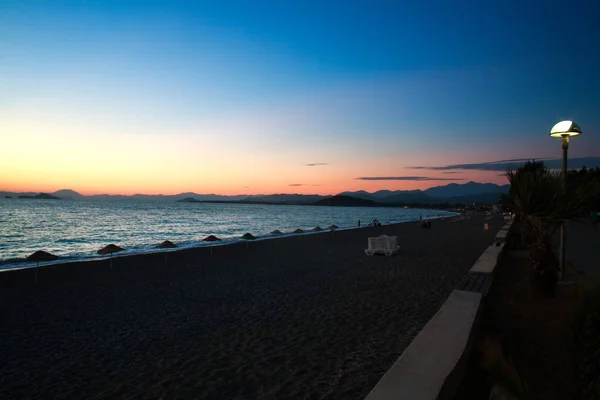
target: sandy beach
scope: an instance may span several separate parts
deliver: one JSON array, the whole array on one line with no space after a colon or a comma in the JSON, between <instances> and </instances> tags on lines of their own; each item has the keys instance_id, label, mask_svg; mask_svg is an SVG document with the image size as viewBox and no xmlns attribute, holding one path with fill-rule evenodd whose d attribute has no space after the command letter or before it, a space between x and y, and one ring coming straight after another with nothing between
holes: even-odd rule
<instances>
[{"instance_id":1,"label":"sandy beach","mask_svg":"<svg viewBox=\"0 0 600 400\"><path fill-rule=\"evenodd\" d=\"M492 240L503 221L478 218L462 221L434 221L431 229L421 229L419 222L246 243L209 248L198 248L169 253L166 263L164 253L115 258L112 270L108 260L50 266L40 270L38 286L34 285L34 270L0 273L0 398L5 399L134 399L363 399L438 308ZM368 237L382 234L397 235L402 251L391 257L379 256L367 257L364 252ZM483 232L483 222L490 223L490 232Z\"/></svg>"}]
</instances>

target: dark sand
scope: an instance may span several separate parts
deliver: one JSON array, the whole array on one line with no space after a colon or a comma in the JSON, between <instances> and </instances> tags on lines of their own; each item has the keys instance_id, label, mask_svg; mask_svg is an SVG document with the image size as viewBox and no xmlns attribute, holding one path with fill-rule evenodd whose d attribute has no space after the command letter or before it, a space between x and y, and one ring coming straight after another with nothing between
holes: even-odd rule
<instances>
[{"instance_id":1,"label":"dark sand","mask_svg":"<svg viewBox=\"0 0 600 400\"><path fill-rule=\"evenodd\" d=\"M497 219L490 221L490 232L483 233L483 218L458 222L436 220L428 231L416 223L262 241L213 248L213 254L206 248L169 253L167 265L162 254L117 258L111 271L108 261L58 265L41 268L36 288L32 270L0 273L0 399L126 399L363 399L438 308L488 245L503 222ZM403 250L392 258L364 255L368 237L383 234L396 235Z\"/></svg>"}]
</instances>

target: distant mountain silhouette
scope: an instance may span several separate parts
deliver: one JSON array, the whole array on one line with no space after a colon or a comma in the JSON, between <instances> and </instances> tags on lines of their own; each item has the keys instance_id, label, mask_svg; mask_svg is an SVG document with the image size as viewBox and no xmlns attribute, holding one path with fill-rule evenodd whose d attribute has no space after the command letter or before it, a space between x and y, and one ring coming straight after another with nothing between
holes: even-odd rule
<instances>
[{"instance_id":1,"label":"distant mountain silhouette","mask_svg":"<svg viewBox=\"0 0 600 400\"><path fill-rule=\"evenodd\" d=\"M34 197L34 198L39 199L46 199L57 200L61 200L61 198L56 196L45 193L41 193L35 196Z\"/></svg>"},{"instance_id":2,"label":"distant mountain silhouette","mask_svg":"<svg viewBox=\"0 0 600 400\"><path fill-rule=\"evenodd\" d=\"M475 195L494 193L497 194L504 191L508 192L509 184L501 186L490 183L479 183L471 181L464 184L451 183L447 185L434 187L425 190L424 193L432 197L440 197L444 198Z\"/></svg>"},{"instance_id":3,"label":"distant mountain silhouette","mask_svg":"<svg viewBox=\"0 0 600 400\"><path fill-rule=\"evenodd\" d=\"M378 203L391 204L435 204L452 203L469 204L473 203L480 204L487 204L496 202L500 193L508 193L509 185L498 185L487 183L468 182L463 184L452 183L447 185L434 187L424 190L400 190L396 191L382 190L370 193L363 190L354 192L348 191L339 193L340 196L349 196L356 199L369 200ZM189 198L202 202L234 202L274 204L311 204L321 200L330 198L333 196L291 194L253 195L240 195L226 196L214 194L199 194L190 192L173 195L155 195L137 194L129 196L123 195L107 195L109 194L85 196L71 189L62 189L49 195L70 200L118 201L174 202ZM26 193L0 192L0 196L28 196L34 198L38 193Z\"/></svg>"},{"instance_id":4,"label":"distant mountain silhouette","mask_svg":"<svg viewBox=\"0 0 600 400\"><path fill-rule=\"evenodd\" d=\"M53 196L55 196L68 200L80 200L85 197L81 194L75 191L68 189L62 189L52 193Z\"/></svg>"},{"instance_id":5,"label":"distant mountain silhouette","mask_svg":"<svg viewBox=\"0 0 600 400\"><path fill-rule=\"evenodd\" d=\"M52 200L61 200L61 198L45 193L40 193L38 194L33 196L29 195L22 195L18 196L18 198L23 199L33 199Z\"/></svg>"},{"instance_id":6,"label":"distant mountain silhouette","mask_svg":"<svg viewBox=\"0 0 600 400\"><path fill-rule=\"evenodd\" d=\"M493 204L498 202L499 197L499 193L485 193L481 194L465 196L461 196L444 198L445 202L452 204L467 204L465 205L474 204Z\"/></svg>"},{"instance_id":7,"label":"distant mountain silhouette","mask_svg":"<svg viewBox=\"0 0 600 400\"><path fill-rule=\"evenodd\" d=\"M326 198L330 196L314 195L288 194L272 194L274 195L253 196L249 196L244 199L245 201L258 202L270 203L291 204L310 204L316 201Z\"/></svg>"},{"instance_id":8,"label":"distant mountain silhouette","mask_svg":"<svg viewBox=\"0 0 600 400\"><path fill-rule=\"evenodd\" d=\"M380 206L383 204L372 201L360 198L343 195L337 195L328 198L322 199L312 203L312 205L319 206L342 206L365 207L369 207Z\"/></svg>"},{"instance_id":9,"label":"distant mountain silhouette","mask_svg":"<svg viewBox=\"0 0 600 400\"><path fill-rule=\"evenodd\" d=\"M9 196L13 198L16 198L20 196L28 196L32 197L40 193L38 192L12 192L0 191L0 196L4 196L6 199L6 196Z\"/></svg>"},{"instance_id":10,"label":"distant mountain silhouette","mask_svg":"<svg viewBox=\"0 0 600 400\"><path fill-rule=\"evenodd\" d=\"M508 193L509 185L498 185L490 183L467 182L469 183L461 184L452 183L447 185L434 187L425 190L395 191L390 191L384 190L372 193L364 191L351 192L347 191L339 194L390 204L411 203L429 204L452 203L468 204L473 203L481 204L496 203L500 193Z\"/></svg>"},{"instance_id":11,"label":"distant mountain silhouette","mask_svg":"<svg viewBox=\"0 0 600 400\"><path fill-rule=\"evenodd\" d=\"M426 194L422 191L418 190L419 191L407 191L399 193L396 193L381 200L382 202L387 203L421 203L426 204L440 202L444 203L440 199L436 199L432 198Z\"/></svg>"}]
</instances>

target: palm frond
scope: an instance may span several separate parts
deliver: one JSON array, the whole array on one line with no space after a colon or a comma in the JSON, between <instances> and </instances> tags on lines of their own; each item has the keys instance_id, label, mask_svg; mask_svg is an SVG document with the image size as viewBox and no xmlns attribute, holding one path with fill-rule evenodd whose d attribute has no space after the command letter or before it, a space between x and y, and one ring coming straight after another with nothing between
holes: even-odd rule
<instances>
[{"instance_id":1,"label":"palm frond","mask_svg":"<svg viewBox=\"0 0 600 400\"><path fill-rule=\"evenodd\" d=\"M535 238L538 243L548 243L558 228L565 222L578 221L584 213L586 205L590 203L590 200L600 195L600 186L595 182L590 182L579 185L572 190L567 191L564 186L562 173L548 170L544 168L537 168L529 169L523 168L515 171L510 170L505 173L511 185L509 193L517 212L524 222L525 229Z\"/></svg>"}]
</instances>

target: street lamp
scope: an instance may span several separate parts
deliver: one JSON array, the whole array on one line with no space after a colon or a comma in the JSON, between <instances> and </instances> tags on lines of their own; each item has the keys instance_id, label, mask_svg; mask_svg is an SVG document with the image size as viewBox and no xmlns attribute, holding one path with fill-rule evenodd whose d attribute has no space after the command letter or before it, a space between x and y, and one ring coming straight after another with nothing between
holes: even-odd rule
<instances>
[{"instance_id":1,"label":"street lamp","mask_svg":"<svg viewBox=\"0 0 600 400\"><path fill-rule=\"evenodd\" d=\"M568 121L562 121L553 126L550 133L550 136L555 137L560 137L562 141L562 164L563 186L565 191L567 188L567 166L569 139L572 136L577 136L582 134L581 128L575 122L566 120ZM566 262L566 233L565 224L563 223L560 230L560 279L564 280L565 276Z\"/></svg>"}]
</instances>

